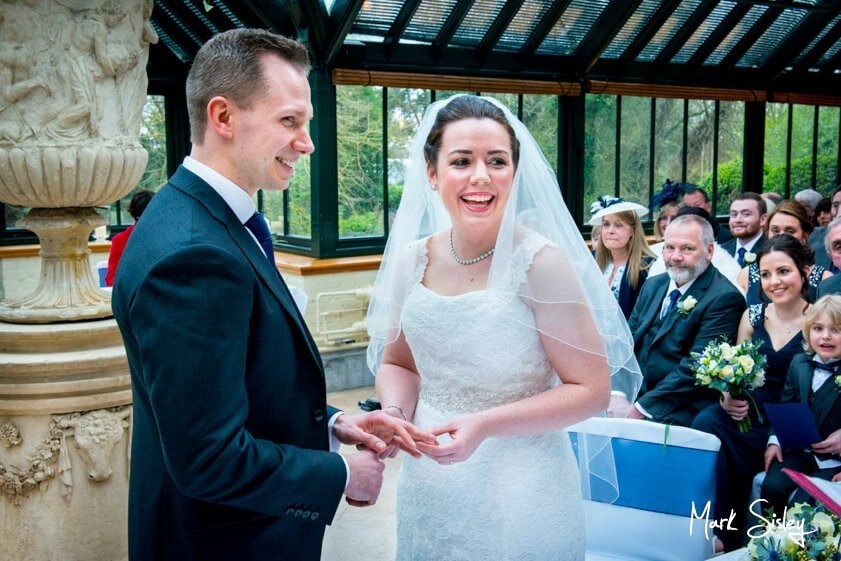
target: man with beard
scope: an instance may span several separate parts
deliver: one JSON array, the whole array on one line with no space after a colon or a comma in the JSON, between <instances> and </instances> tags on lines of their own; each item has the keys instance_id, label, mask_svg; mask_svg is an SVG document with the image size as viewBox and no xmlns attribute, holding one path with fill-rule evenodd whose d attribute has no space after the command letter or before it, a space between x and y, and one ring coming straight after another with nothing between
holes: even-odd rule
<instances>
[{"instance_id":1,"label":"man with beard","mask_svg":"<svg viewBox=\"0 0 841 561\"><path fill-rule=\"evenodd\" d=\"M663 252L667 272L650 278L643 287L628 323L635 340L635 353L644 377L643 387L639 398L626 416L685 426L690 426L696 414L718 399L718 393L696 384L691 368L693 361L692 352L702 352L708 343L722 336L734 342L741 316L745 308L745 301L739 291L711 264L714 242L713 232L709 223L699 216L687 215L675 218L667 227Z\"/></svg>"},{"instance_id":2,"label":"man with beard","mask_svg":"<svg viewBox=\"0 0 841 561\"><path fill-rule=\"evenodd\" d=\"M734 238L722 244L722 248L735 258L741 267L748 265L752 260L750 258L765 239L764 231L767 219L767 206L764 200L758 194L751 192L744 192L736 195L730 206L729 228Z\"/></svg>"}]
</instances>

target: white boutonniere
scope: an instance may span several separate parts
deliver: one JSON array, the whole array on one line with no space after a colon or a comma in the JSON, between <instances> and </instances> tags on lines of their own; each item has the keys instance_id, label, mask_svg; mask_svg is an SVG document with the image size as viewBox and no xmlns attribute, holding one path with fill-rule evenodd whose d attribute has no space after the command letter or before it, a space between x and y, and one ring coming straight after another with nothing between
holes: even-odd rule
<instances>
[{"instance_id":1,"label":"white boutonniere","mask_svg":"<svg viewBox=\"0 0 841 561\"><path fill-rule=\"evenodd\" d=\"M747 264L751 264L755 262L757 257L758 256L754 253L748 251L748 252L745 253L744 258L744 263Z\"/></svg>"},{"instance_id":2,"label":"white boutonniere","mask_svg":"<svg viewBox=\"0 0 841 561\"><path fill-rule=\"evenodd\" d=\"M683 316L687 316L697 304L697 299L690 295L684 298L683 300L678 303L678 309L679 313Z\"/></svg>"}]
</instances>

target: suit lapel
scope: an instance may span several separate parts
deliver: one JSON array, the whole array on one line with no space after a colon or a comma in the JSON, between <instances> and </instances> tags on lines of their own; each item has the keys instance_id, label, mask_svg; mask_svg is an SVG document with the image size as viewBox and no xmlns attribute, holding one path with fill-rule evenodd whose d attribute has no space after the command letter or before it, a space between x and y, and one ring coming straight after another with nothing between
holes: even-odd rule
<instances>
[{"instance_id":1,"label":"suit lapel","mask_svg":"<svg viewBox=\"0 0 841 561\"><path fill-rule=\"evenodd\" d=\"M699 304L707 291L714 277L714 270L711 264L703 274L694 281L689 289L678 301L678 305L689 296L693 296L697 300ZM663 337L671 331L676 323L685 318L680 313L678 309L673 309L663 320L660 325L657 334L652 342L653 343ZM665 290L662 297L665 298Z\"/></svg>"},{"instance_id":2,"label":"suit lapel","mask_svg":"<svg viewBox=\"0 0 841 561\"><path fill-rule=\"evenodd\" d=\"M647 307L644 307L638 331L645 333L649 330L659 314L662 307L662 303L666 296L666 291L669 284L669 278L667 274L663 274L652 278L647 281L653 283L656 287L652 292L652 298Z\"/></svg>"},{"instance_id":3,"label":"suit lapel","mask_svg":"<svg viewBox=\"0 0 841 561\"><path fill-rule=\"evenodd\" d=\"M829 413L831 412L839 394L838 389L835 383L833 375L828 378L818 390L815 394L813 400L816 419L819 426L825 421Z\"/></svg>"},{"instance_id":4,"label":"suit lapel","mask_svg":"<svg viewBox=\"0 0 841 561\"><path fill-rule=\"evenodd\" d=\"M169 181L172 185L194 199L222 224L234 242L253 266L257 274L300 330L315 361L321 367L321 360L315 344L287 287L276 268L271 265L262 249L252 238L245 227L237 218L225 201L203 180L188 170L180 167Z\"/></svg>"},{"instance_id":5,"label":"suit lapel","mask_svg":"<svg viewBox=\"0 0 841 561\"><path fill-rule=\"evenodd\" d=\"M811 394L811 382L813 370L810 364L806 361L800 368L798 372L798 388L800 395L800 401L809 405L809 398Z\"/></svg>"}]
</instances>

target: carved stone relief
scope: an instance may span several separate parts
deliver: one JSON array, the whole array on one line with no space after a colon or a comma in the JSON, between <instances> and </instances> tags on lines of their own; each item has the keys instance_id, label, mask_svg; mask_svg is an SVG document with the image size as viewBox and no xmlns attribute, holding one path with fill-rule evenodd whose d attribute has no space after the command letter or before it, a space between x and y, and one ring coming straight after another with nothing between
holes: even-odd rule
<instances>
[{"instance_id":1,"label":"carved stone relief","mask_svg":"<svg viewBox=\"0 0 841 561\"><path fill-rule=\"evenodd\" d=\"M103 482L111 477L113 456L117 444L122 440L124 431L129 428L130 406L53 416L46 433L31 451L24 453L24 462L15 462L0 458L0 493L16 505L20 505L27 495L36 489L46 492L49 481L58 475L61 495L68 500L73 488L72 469L66 437L72 437L75 450L85 466L87 480L91 483ZM22 438L18 429L11 421L5 421L0 426L0 440L6 449L21 444Z\"/></svg>"}]
</instances>

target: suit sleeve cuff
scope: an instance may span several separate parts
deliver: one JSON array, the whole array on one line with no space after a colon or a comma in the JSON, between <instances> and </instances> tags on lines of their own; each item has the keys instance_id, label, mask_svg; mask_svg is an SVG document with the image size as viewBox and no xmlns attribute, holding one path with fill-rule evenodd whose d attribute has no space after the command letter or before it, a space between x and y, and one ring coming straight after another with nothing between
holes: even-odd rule
<instances>
[{"instance_id":1,"label":"suit sleeve cuff","mask_svg":"<svg viewBox=\"0 0 841 561\"><path fill-rule=\"evenodd\" d=\"M334 435L333 428L336 421L345 412L341 411L336 411L331 417L328 422L329 446L329 450L332 452L339 452L341 448L341 443L338 438Z\"/></svg>"},{"instance_id":2,"label":"suit sleeve cuff","mask_svg":"<svg viewBox=\"0 0 841 561\"><path fill-rule=\"evenodd\" d=\"M344 489L346 490L349 483L350 473L348 462L339 452L341 447L341 443L336 436L335 438L332 428L336 421L345 412L341 411L337 411L328 421L329 446L331 452L339 453L339 455L345 465L346 475L346 480Z\"/></svg>"},{"instance_id":3,"label":"suit sleeve cuff","mask_svg":"<svg viewBox=\"0 0 841 561\"><path fill-rule=\"evenodd\" d=\"M640 405L639 402L635 402L637 403L634 403L634 407L643 415L648 419L653 419L653 416Z\"/></svg>"}]
</instances>

